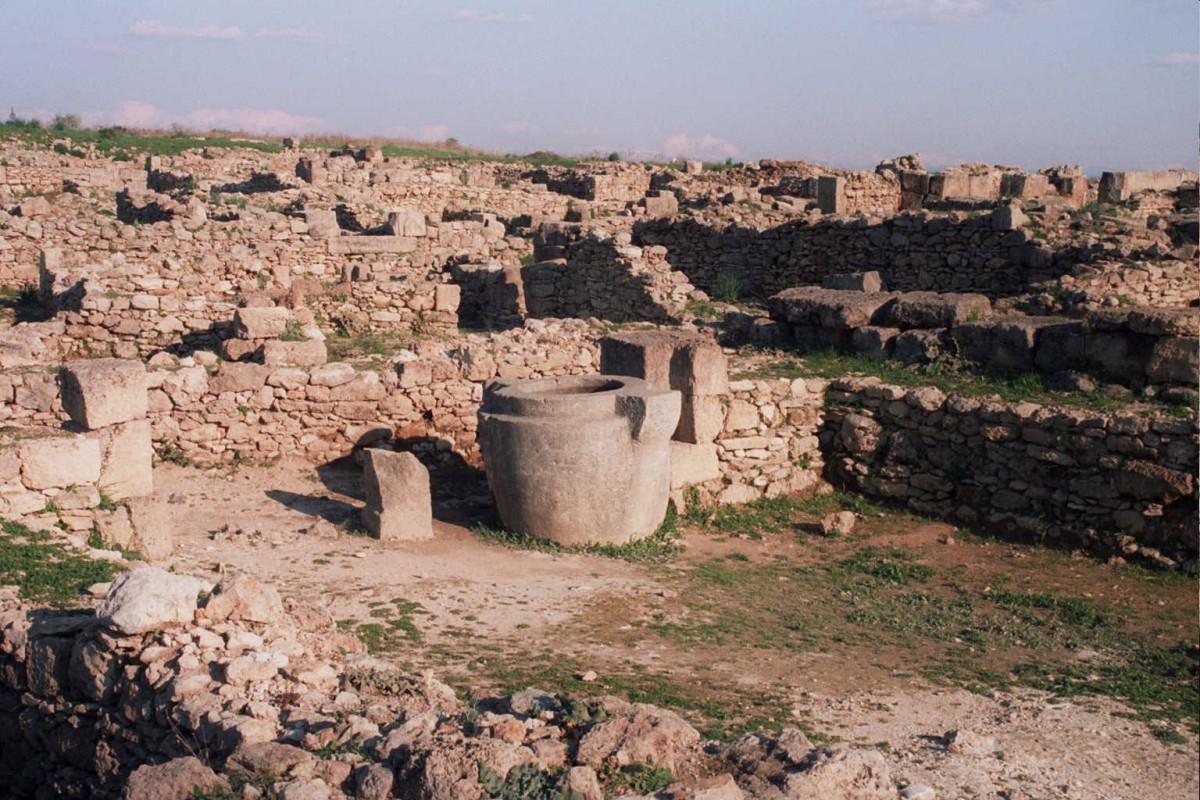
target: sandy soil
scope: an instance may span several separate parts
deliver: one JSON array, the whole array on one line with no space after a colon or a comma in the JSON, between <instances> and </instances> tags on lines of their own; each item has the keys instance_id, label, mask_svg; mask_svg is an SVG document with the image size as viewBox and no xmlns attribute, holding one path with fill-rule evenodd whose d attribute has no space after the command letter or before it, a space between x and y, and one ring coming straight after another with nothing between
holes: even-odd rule
<instances>
[{"instance_id":1,"label":"sandy soil","mask_svg":"<svg viewBox=\"0 0 1200 800\"><path fill-rule=\"evenodd\" d=\"M469 501L436 504L433 542L387 546L347 531L361 509L355 468L323 469L319 475L303 464L202 471L167 464L155 470L159 493L172 499L179 514L174 568L213 579L222 568L244 571L273 584L285 594L320 602L338 619L370 620L370 609L398 597L421 604L421 644L412 651L412 663L437 664L429 648L523 641L540 648L584 657L600 671L608 664L637 662L659 668L681 684L702 672L749 688L769 686L786 698L796 716L841 739L884 749L899 785L919 781L937 789L939 798L1195 798L1200 757L1194 736L1184 745L1168 745L1151 736L1146 724L1118 716L1120 704L1091 698L1066 703L1037 692L975 694L929 687L809 653L800 661L760 656L751 662L730 654L681 652L667 645L620 641L586 619L589 608L622 606L632 619L663 597L673 565L647 567L609 559L521 551L478 540L466 526L483 514L487 493L478 475L466 474L434 489ZM738 542L698 537L689 543L685 559L706 557L738 547ZM979 741L962 753L948 750L942 735L955 729L970 731ZM907 535L922 538L945 538L946 529L934 525ZM768 541L755 556L768 557L792 545ZM588 621L571 634L573 621Z\"/></svg>"}]
</instances>

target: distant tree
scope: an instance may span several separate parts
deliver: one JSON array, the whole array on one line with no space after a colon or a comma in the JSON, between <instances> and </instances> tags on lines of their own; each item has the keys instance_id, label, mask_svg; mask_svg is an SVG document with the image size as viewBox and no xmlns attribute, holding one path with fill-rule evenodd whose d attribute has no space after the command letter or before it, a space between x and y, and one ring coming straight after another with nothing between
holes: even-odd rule
<instances>
[{"instance_id":1,"label":"distant tree","mask_svg":"<svg viewBox=\"0 0 1200 800\"><path fill-rule=\"evenodd\" d=\"M52 127L55 131L78 130L82 128L82 124L79 116L75 114L56 114L53 120Z\"/></svg>"},{"instance_id":2,"label":"distant tree","mask_svg":"<svg viewBox=\"0 0 1200 800\"><path fill-rule=\"evenodd\" d=\"M607 161L612 162L617 162L621 161L621 157L619 152L614 151L607 156Z\"/></svg>"}]
</instances>

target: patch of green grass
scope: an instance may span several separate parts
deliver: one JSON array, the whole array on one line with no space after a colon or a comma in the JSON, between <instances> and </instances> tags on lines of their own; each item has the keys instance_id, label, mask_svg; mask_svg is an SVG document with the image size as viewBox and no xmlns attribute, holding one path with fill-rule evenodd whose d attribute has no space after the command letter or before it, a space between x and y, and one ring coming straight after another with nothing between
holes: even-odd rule
<instances>
[{"instance_id":1,"label":"patch of green grass","mask_svg":"<svg viewBox=\"0 0 1200 800\"><path fill-rule=\"evenodd\" d=\"M27 144L48 147L54 139L69 138L76 147L91 145L102 154L122 160L130 160L133 155L150 155L173 156L194 148L246 148L269 153L280 152L280 143L228 137L224 135L203 135L184 133L165 135L136 131L117 126L94 129L82 128L47 128L21 120L0 123L0 139L15 139Z\"/></svg>"},{"instance_id":2,"label":"patch of green grass","mask_svg":"<svg viewBox=\"0 0 1200 800\"><path fill-rule=\"evenodd\" d=\"M1098 389L1087 392L1045 390L1039 374L1027 373L1006 376L981 374L970 363L958 359L926 365L907 365L891 360L880 360L856 354L844 354L829 350L808 352L800 356L782 355L777 359L731 377L738 379L753 379L814 377L832 379L856 375L875 377L886 383L906 387L933 386L948 394L964 396L998 396L1005 402L1031 402L1043 405L1071 406L1101 412L1120 410L1131 405L1128 399L1109 395ZM1190 407L1180 408L1152 398L1141 400L1175 416L1193 412Z\"/></svg>"},{"instance_id":3,"label":"patch of green grass","mask_svg":"<svg viewBox=\"0 0 1200 800\"><path fill-rule=\"evenodd\" d=\"M47 602L57 607L72 607L80 604L80 594L91 584L109 582L123 567L107 561L94 561L70 549L67 545L53 540L49 533L33 531L23 524L5 520L0 526L0 584L12 584L18 586L22 596L30 600Z\"/></svg>"},{"instance_id":4,"label":"patch of green grass","mask_svg":"<svg viewBox=\"0 0 1200 800\"><path fill-rule=\"evenodd\" d=\"M302 324L297 320L290 320L286 325L284 331L279 337L279 341L292 342L300 342L307 341L308 337L304 334Z\"/></svg>"},{"instance_id":5,"label":"patch of green grass","mask_svg":"<svg viewBox=\"0 0 1200 800\"><path fill-rule=\"evenodd\" d=\"M759 538L764 531L793 533L803 535L805 525L812 524L812 518L835 511L848 510L862 516L875 516L882 513L882 507L860 495L839 491L826 495L798 496L784 496L773 498L763 498L738 506L702 507L695 500L695 493L691 495L683 520L686 524L722 534Z\"/></svg>"},{"instance_id":6,"label":"patch of green grass","mask_svg":"<svg viewBox=\"0 0 1200 800\"><path fill-rule=\"evenodd\" d=\"M353 334L340 333L327 336L326 343L330 361L349 361L365 358L391 358L401 351L407 349L412 344L414 337L408 334L394 333L376 333L366 332Z\"/></svg>"},{"instance_id":7,"label":"patch of green grass","mask_svg":"<svg viewBox=\"0 0 1200 800\"><path fill-rule=\"evenodd\" d=\"M1052 692L1061 697L1076 697L1086 695L1098 695L1116 698L1128 703L1136 710L1134 717L1146 720L1167 720L1186 723L1193 733L1200 732L1200 653L1194 645L1180 645L1169 648L1139 645L1130 645L1121 658L1111 660L1107 663L1055 664L1036 659L1017 666L1013 671L1026 685Z\"/></svg>"},{"instance_id":8,"label":"patch of green grass","mask_svg":"<svg viewBox=\"0 0 1200 800\"><path fill-rule=\"evenodd\" d=\"M623 545L608 544L602 545L569 546L531 535L507 530L497 525L481 523L472 528L472 532L480 538L516 549L536 551L555 554L586 554L641 563L657 563L671 560L679 551L678 517L673 504L669 504L664 520L652 535Z\"/></svg>"},{"instance_id":9,"label":"patch of green grass","mask_svg":"<svg viewBox=\"0 0 1200 800\"><path fill-rule=\"evenodd\" d=\"M742 294L743 288L741 281L737 276L727 273L719 275L713 288L715 296L722 301L728 303L736 303L740 298Z\"/></svg>"},{"instance_id":10,"label":"patch of green grass","mask_svg":"<svg viewBox=\"0 0 1200 800\"><path fill-rule=\"evenodd\" d=\"M670 784L673 779L671 770L649 764L634 763L625 766L605 768L598 774L604 786L614 795L629 794L645 795L656 793Z\"/></svg>"}]
</instances>

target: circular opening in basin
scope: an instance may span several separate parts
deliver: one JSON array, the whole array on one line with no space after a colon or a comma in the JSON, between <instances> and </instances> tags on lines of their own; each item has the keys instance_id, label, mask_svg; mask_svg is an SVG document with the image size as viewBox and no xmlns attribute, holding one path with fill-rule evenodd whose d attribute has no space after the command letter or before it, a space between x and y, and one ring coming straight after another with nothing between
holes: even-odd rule
<instances>
[{"instance_id":1,"label":"circular opening in basin","mask_svg":"<svg viewBox=\"0 0 1200 800\"><path fill-rule=\"evenodd\" d=\"M553 396L578 395L595 394L612 391L622 388L624 384L618 380L603 378L601 379L584 377L550 382L536 388L531 394Z\"/></svg>"}]
</instances>

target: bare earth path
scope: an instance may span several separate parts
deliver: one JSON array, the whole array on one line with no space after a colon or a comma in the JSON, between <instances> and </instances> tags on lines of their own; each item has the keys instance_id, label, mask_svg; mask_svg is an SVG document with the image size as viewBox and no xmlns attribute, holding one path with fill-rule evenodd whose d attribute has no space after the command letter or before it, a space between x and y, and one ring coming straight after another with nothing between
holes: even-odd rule
<instances>
[{"instance_id":1,"label":"bare earth path","mask_svg":"<svg viewBox=\"0 0 1200 800\"><path fill-rule=\"evenodd\" d=\"M932 684L908 668L921 654L891 647L825 650L798 647L786 639L773 646L747 646L742 638L700 647L685 636L650 636L649 631L687 630L698 610L679 594L696 591L686 575L719 563L788 564L805 549L784 536L754 541L686 534L684 552L670 563L646 565L596 557L523 551L480 540L464 526L480 508L442 508L432 542L386 546L353 532L359 506L353 468L318 475L305 466L243 467L233 472L196 470L167 464L156 470L158 493L173 498L179 515L174 569L213 578L219 568L244 571L278 586L283 594L319 601L344 627L403 619L404 625L374 625L394 637L386 657L416 667L430 667L468 687L494 689L532 675L579 688L579 669L593 669L608 688L649 685L712 699L710 707L748 697L750 705L778 705L777 722L799 723L820 735L883 749L900 784L918 781L938 789L938 797L1057 798L1190 798L1200 792L1196 736L1171 744L1152 736L1146 722L1117 716L1125 707L1104 698L1062 699L1031 690L973 692ZM872 544L935 544L954 531L946 525L922 522L873 532ZM1014 552L943 548L951 568L970 573ZM971 731L978 740L958 753L947 747L942 735L951 730ZM1131 606L1159 602L1114 583L1112 590ZM462 488L479 496L482 486Z\"/></svg>"}]
</instances>

